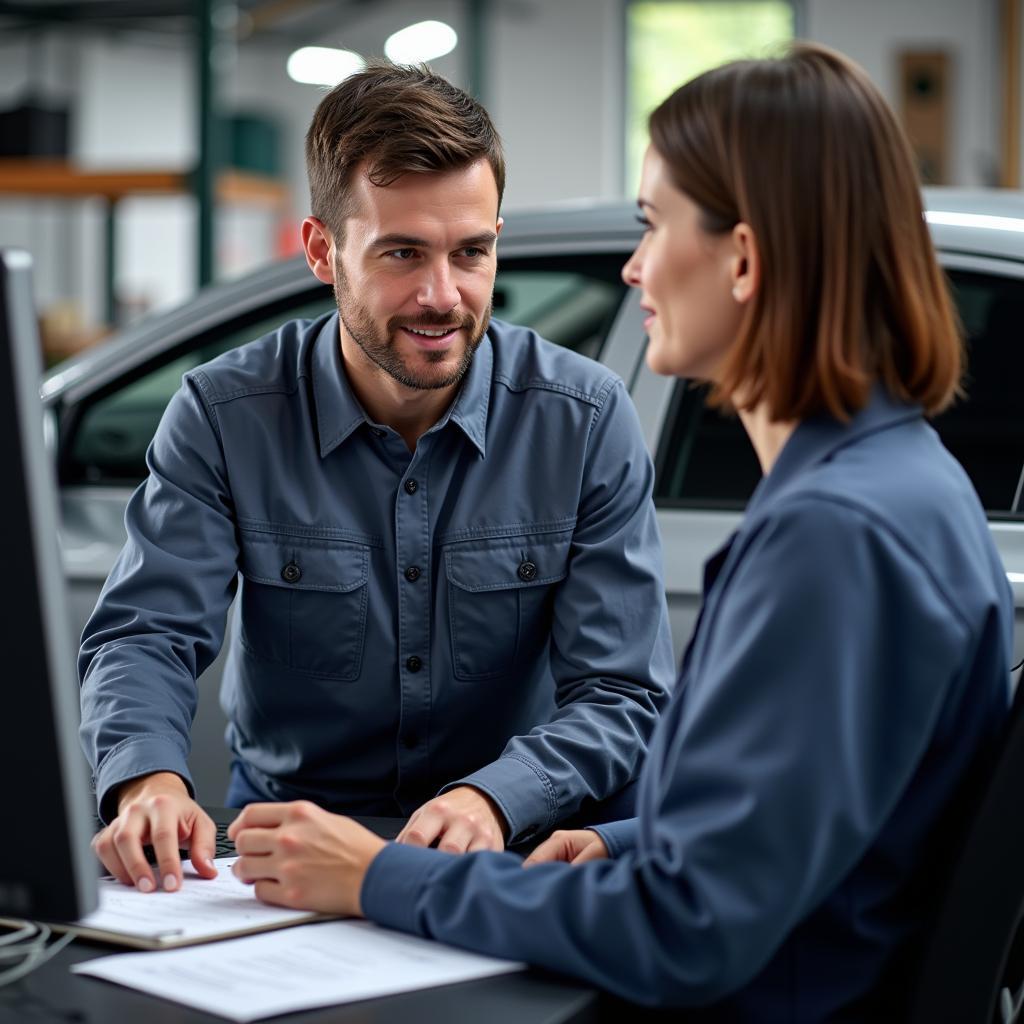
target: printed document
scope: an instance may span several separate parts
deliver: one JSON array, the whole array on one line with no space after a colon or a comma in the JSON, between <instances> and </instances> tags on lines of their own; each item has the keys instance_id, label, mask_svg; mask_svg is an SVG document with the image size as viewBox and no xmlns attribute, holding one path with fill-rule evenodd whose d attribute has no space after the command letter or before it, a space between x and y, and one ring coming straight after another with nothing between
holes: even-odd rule
<instances>
[{"instance_id":1,"label":"printed document","mask_svg":"<svg viewBox=\"0 0 1024 1024\"><path fill-rule=\"evenodd\" d=\"M470 980L524 969L525 965L467 953L428 940L383 929L369 922L346 920L313 924L195 947L153 952L118 954L72 965L73 972L94 976L244 1023L280 1014Z\"/></svg>"},{"instance_id":2,"label":"printed document","mask_svg":"<svg viewBox=\"0 0 1024 1024\"><path fill-rule=\"evenodd\" d=\"M99 904L97 910L76 922L53 927L101 940L148 949L165 949L325 919L323 915L274 907L258 902L252 888L235 878L230 869L237 857L215 859L218 875L215 879L203 879L189 869L185 870L182 889L169 893L158 887L153 893L143 893L112 878L99 880Z\"/></svg>"}]
</instances>

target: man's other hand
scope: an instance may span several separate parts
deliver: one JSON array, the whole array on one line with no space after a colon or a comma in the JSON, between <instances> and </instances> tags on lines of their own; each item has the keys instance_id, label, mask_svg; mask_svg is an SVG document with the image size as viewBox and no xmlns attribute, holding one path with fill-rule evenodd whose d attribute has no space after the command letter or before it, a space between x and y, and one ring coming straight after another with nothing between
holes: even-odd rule
<instances>
[{"instance_id":1,"label":"man's other hand","mask_svg":"<svg viewBox=\"0 0 1024 1024\"><path fill-rule=\"evenodd\" d=\"M504 849L508 828L505 818L492 799L481 791L471 786L459 786L429 801L413 813L408 822L396 838L398 842L414 846L428 847L436 842L438 849L446 852L459 853L487 850L500 851Z\"/></svg>"},{"instance_id":2,"label":"man's other hand","mask_svg":"<svg viewBox=\"0 0 1024 1024\"><path fill-rule=\"evenodd\" d=\"M609 854L604 842L598 833L590 830L561 830L554 833L544 842L537 847L524 862L524 867L549 862L564 862L577 865L596 859L607 858Z\"/></svg>"},{"instance_id":3,"label":"man's other hand","mask_svg":"<svg viewBox=\"0 0 1024 1024\"><path fill-rule=\"evenodd\" d=\"M359 897L364 877L371 862L386 842L349 818L332 814L307 801L290 802L249 804L231 824L228 831L239 855L232 868L236 877L247 884L254 884L257 898L267 903L291 908L362 917Z\"/></svg>"},{"instance_id":4,"label":"man's other hand","mask_svg":"<svg viewBox=\"0 0 1024 1024\"><path fill-rule=\"evenodd\" d=\"M182 779L174 773L159 772L132 780L121 786L118 792L118 816L93 838L92 846L104 866L115 878L144 892L153 892L156 887L156 878L142 848L149 843L154 849L163 887L167 892L181 889L182 869L179 848L188 848L193 868L204 878L216 878L217 872L212 860L215 850L216 827L210 818L190 796Z\"/></svg>"}]
</instances>

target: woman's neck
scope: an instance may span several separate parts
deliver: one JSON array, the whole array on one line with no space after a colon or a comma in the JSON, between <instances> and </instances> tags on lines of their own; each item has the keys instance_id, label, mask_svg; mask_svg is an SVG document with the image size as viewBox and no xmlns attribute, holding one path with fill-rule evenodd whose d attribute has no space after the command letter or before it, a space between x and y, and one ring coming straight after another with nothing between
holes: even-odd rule
<instances>
[{"instance_id":1,"label":"woman's neck","mask_svg":"<svg viewBox=\"0 0 1024 1024\"><path fill-rule=\"evenodd\" d=\"M761 403L753 408L746 410L740 409L739 416L753 446L764 475L769 473L779 454L798 424L798 421L779 422L770 420L765 404Z\"/></svg>"}]
</instances>

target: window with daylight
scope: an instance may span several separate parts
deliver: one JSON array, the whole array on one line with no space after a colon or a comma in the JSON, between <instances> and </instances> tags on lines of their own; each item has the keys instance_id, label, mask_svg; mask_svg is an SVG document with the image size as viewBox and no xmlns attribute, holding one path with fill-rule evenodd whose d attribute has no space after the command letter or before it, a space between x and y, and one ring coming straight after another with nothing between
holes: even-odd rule
<instances>
[{"instance_id":1,"label":"window with daylight","mask_svg":"<svg viewBox=\"0 0 1024 1024\"><path fill-rule=\"evenodd\" d=\"M626 186L629 197L636 194L644 150L647 145L647 119L652 110L677 87L705 70L733 59L768 55L795 36L795 4L789 0L632 0L627 7L627 59L628 93L626 117Z\"/></svg>"}]
</instances>

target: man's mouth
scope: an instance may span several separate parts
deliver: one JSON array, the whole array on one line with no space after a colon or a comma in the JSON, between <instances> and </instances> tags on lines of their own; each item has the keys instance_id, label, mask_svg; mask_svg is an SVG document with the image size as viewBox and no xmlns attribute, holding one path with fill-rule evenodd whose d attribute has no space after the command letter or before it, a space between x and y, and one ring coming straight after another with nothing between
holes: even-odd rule
<instances>
[{"instance_id":1,"label":"man's mouth","mask_svg":"<svg viewBox=\"0 0 1024 1024\"><path fill-rule=\"evenodd\" d=\"M442 338L458 329L457 325L447 327L443 327L439 329L429 329L406 326L405 329L414 334L428 338Z\"/></svg>"},{"instance_id":2,"label":"man's mouth","mask_svg":"<svg viewBox=\"0 0 1024 1024\"><path fill-rule=\"evenodd\" d=\"M447 349L457 336L460 325L433 327L420 327L409 325L402 325L401 329L420 350L438 351Z\"/></svg>"}]
</instances>

